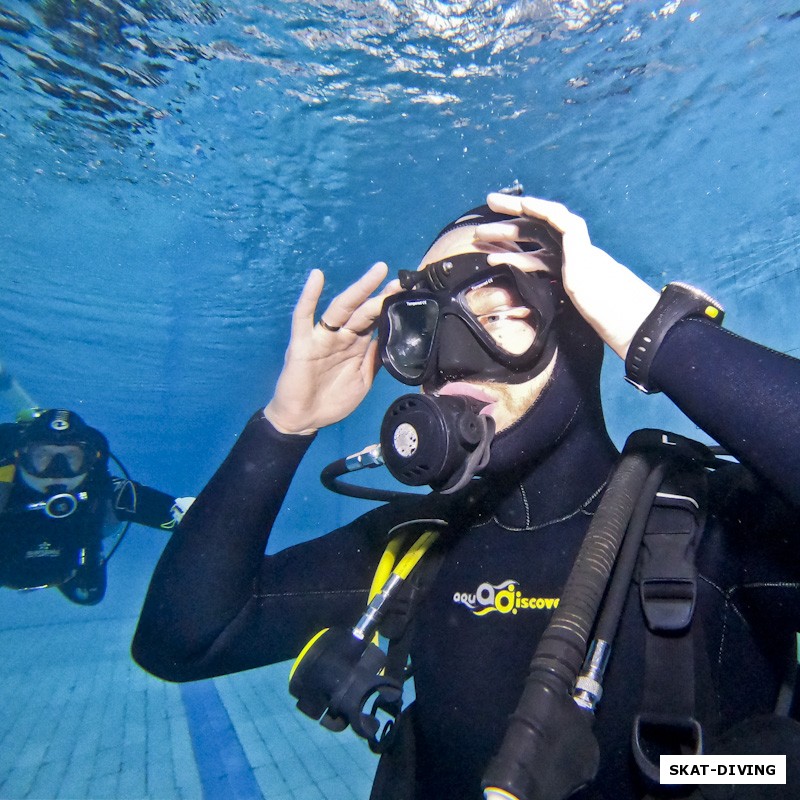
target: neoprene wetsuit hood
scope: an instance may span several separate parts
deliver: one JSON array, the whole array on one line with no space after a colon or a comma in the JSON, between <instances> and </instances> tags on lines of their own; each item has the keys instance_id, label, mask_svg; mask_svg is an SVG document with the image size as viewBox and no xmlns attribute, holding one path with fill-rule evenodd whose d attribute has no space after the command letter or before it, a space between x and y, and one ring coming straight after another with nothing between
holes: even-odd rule
<instances>
[{"instance_id":1,"label":"neoprene wetsuit hood","mask_svg":"<svg viewBox=\"0 0 800 800\"><path fill-rule=\"evenodd\" d=\"M413 486L426 485L441 493L457 492L478 475L499 484L525 482L570 435L582 432L605 452L614 451L605 429L598 391L603 344L566 297L558 272L561 262L560 234L542 222L540 231L525 228L527 256L518 242L506 242L493 247L475 245L470 231L454 237L450 234L485 223L513 219L484 207L474 208L441 230L416 271L400 271L401 291L384 300L378 324L378 348L388 373L408 386L423 386L423 394L405 394L390 406L381 424L380 447L384 464L399 481ZM498 403L504 413L513 409L520 417L496 437L493 403ZM509 263L489 264L488 253L508 254Z\"/></svg>"}]
</instances>

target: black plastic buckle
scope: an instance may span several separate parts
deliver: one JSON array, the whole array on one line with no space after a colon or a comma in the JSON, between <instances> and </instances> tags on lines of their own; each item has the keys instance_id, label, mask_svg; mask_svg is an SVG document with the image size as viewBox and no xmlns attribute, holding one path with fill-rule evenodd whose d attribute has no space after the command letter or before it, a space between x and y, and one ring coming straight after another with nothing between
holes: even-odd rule
<instances>
[{"instance_id":1,"label":"black plastic buckle","mask_svg":"<svg viewBox=\"0 0 800 800\"><path fill-rule=\"evenodd\" d=\"M660 784L660 755L700 755L703 751L703 735L701 725L692 717L680 717L658 714L638 714L634 720L632 736L632 747L635 760L643 775L654 783Z\"/></svg>"},{"instance_id":2,"label":"black plastic buckle","mask_svg":"<svg viewBox=\"0 0 800 800\"><path fill-rule=\"evenodd\" d=\"M688 628L691 622L696 602L697 586L696 580L672 578L650 578L641 580L640 587L641 604L648 628L655 632L680 632Z\"/></svg>"},{"instance_id":3,"label":"black plastic buckle","mask_svg":"<svg viewBox=\"0 0 800 800\"><path fill-rule=\"evenodd\" d=\"M699 524L697 503L688 497L663 495L657 495L653 507L653 513L669 516L656 517L656 530L649 529L652 517L645 532L638 576L641 605L648 629L655 633L677 634L688 629L691 623L697 596L697 571L695 563L696 532Z\"/></svg>"}]
</instances>

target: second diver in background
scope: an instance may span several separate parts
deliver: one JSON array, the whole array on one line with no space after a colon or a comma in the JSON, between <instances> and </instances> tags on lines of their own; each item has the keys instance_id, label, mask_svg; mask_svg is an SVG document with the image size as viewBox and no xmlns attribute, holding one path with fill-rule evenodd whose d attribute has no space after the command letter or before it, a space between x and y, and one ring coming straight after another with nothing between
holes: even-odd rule
<instances>
[{"instance_id":1,"label":"second diver in background","mask_svg":"<svg viewBox=\"0 0 800 800\"><path fill-rule=\"evenodd\" d=\"M109 555L103 540L112 540L122 524L135 523L171 532L191 503L192 498L178 498L112 473L109 468L110 451L107 439L100 431L86 424L78 414L64 409L50 409L28 421L0 424L0 585L19 590L55 587L72 602L82 605L96 605L105 596L107 582L106 566Z\"/></svg>"}]
</instances>

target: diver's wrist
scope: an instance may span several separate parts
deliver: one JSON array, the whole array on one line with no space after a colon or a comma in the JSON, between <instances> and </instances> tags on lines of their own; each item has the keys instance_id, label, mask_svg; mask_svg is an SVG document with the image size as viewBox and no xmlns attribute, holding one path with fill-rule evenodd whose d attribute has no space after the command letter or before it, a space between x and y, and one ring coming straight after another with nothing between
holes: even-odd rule
<instances>
[{"instance_id":1,"label":"diver's wrist","mask_svg":"<svg viewBox=\"0 0 800 800\"><path fill-rule=\"evenodd\" d=\"M652 287L646 286L646 291L632 301L627 302L622 308L617 308L615 314L615 328L617 333L613 341L607 342L612 349L624 362L627 357L630 347L642 325L656 307L659 295Z\"/></svg>"},{"instance_id":2,"label":"diver's wrist","mask_svg":"<svg viewBox=\"0 0 800 800\"><path fill-rule=\"evenodd\" d=\"M621 359L625 359L631 342L642 324L659 301L659 292L624 266L607 257L599 269L593 269L591 265L577 276L573 275L569 280L565 277L565 288L573 304L600 337Z\"/></svg>"},{"instance_id":3,"label":"diver's wrist","mask_svg":"<svg viewBox=\"0 0 800 800\"><path fill-rule=\"evenodd\" d=\"M262 413L264 417L279 433L287 435L295 435L310 436L316 434L319 429L314 427L295 422L294 424L291 422L281 418L274 408L271 400L264 408Z\"/></svg>"}]
</instances>

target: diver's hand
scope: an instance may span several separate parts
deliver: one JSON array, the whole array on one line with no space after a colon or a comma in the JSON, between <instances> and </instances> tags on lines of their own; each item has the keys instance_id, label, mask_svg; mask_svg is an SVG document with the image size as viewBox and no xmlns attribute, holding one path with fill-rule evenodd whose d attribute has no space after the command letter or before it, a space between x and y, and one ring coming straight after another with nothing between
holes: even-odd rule
<instances>
[{"instance_id":1,"label":"diver's hand","mask_svg":"<svg viewBox=\"0 0 800 800\"><path fill-rule=\"evenodd\" d=\"M657 303L660 294L626 267L617 262L601 249L592 245L585 220L559 203L535 198L493 193L487 197L488 205L495 211L519 218L512 221L486 224L477 227L475 237L478 241L491 242L532 240L525 230L536 220L544 220L561 233L563 254L562 279L565 290L577 309L597 333L620 357L624 359L633 336ZM534 253L494 253L487 256L490 264L508 263L523 269L543 269Z\"/></svg>"},{"instance_id":2,"label":"diver's hand","mask_svg":"<svg viewBox=\"0 0 800 800\"><path fill-rule=\"evenodd\" d=\"M170 510L170 513L173 521L173 525L179 524L182 520L185 514L197 498L188 496L184 497L175 498L174 502Z\"/></svg>"},{"instance_id":3,"label":"diver's hand","mask_svg":"<svg viewBox=\"0 0 800 800\"><path fill-rule=\"evenodd\" d=\"M313 321L324 284L323 272L316 269L310 273L293 312L291 336L285 357L284 367L278 380L274 396L264 410L265 417L282 433L310 434L325 426L340 421L355 409L369 391L378 368L377 342L372 335L385 296L399 290L398 281L392 281L377 295L373 295L387 275L387 265L379 262L357 281L334 299L321 317L335 332Z\"/></svg>"}]
</instances>

